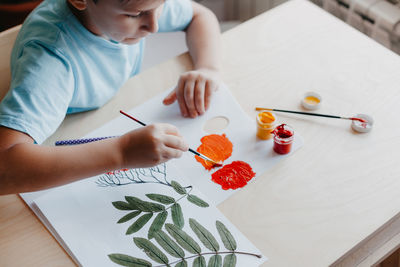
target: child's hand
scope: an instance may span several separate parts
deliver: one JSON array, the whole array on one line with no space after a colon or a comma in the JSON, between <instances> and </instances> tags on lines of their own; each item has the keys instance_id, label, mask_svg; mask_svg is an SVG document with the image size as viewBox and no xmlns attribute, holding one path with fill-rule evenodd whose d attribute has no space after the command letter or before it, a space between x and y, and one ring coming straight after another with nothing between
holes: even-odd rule
<instances>
[{"instance_id":1,"label":"child's hand","mask_svg":"<svg viewBox=\"0 0 400 267\"><path fill-rule=\"evenodd\" d=\"M199 69L184 73L180 77L178 84L175 88L163 101L164 105L169 105L173 103L177 100L180 108L181 114L185 117L190 117L194 118L205 113L209 106L212 95L218 88L220 81L219 72L208 69Z\"/></svg>"},{"instance_id":2,"label":"child's hand","mask_svg":"<svg viewBox=\"0 0 400 267\"><path fill-rule=\"evenodd\" d=\"M179 133L177 128L175 126L168 124L154 124L129 132L121 137L121 145L123 168L146 167L158 165L171 159L181 157L182 153L188 150L188 146Z\"/></svg>"}]
</instances>

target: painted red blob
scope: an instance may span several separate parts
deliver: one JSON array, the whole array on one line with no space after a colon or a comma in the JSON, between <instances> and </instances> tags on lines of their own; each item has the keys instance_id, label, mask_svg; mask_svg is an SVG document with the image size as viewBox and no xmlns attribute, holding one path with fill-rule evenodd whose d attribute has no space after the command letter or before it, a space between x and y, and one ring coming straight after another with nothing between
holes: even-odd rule
<instances>
[{"instance_id":1,"label":"painted red blob","mask_svg":"<svg viewBox=\"0 0 400 267\"><path fill-rule=\"evenodd\" d=\"M226 165L222 168L212 174L212 181L218 184L220 184L223 190L242 188L254 177L256 173L254 173L250 165L245 162L241 161L235 161L230 164Z\"/></svg>"},{"instance_id":2,"label":"painted red blob","mask_svg":"<svg viewBox=\"0 0 400 267\"><path fill-rule=\"evenodd\" d=\"M217 162L222 162L231 156L233 148L233 144L230 141L225 134L220 135L216 134L211 134L204 137L200 140L202 144L197 148L197 151L202 154ZM210 170L215 167L214 164L199 157L195 156L196 160L202 164L206 168L204 169Z\"/></svg>"}]
</instances>

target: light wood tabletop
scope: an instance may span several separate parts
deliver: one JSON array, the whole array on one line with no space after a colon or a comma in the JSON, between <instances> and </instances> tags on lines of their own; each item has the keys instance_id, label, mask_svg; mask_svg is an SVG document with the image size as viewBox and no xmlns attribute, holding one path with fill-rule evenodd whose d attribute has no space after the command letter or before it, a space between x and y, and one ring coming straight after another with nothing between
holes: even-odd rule
<instances>
[{"instance_id":1,"label":"light wood tabletop","mask_svg":"<svg viewBox=\"0 0 400 267\"><path fill-rule=\"evenodd\" d=\"M371 132L363 134L352 131L350 121L289 114L278 114L279 120L292 126L304 140L303 147L279 163L217 207L270 259L262 266L320 266L339 265L341 261L395 220L400 210L400 128L398 117L400 113L400 59L397 55L310 3L302 0L293 0L242 24L223 34L223 79L246 113L255 118L254 106L261 106L301 111L300 102L304 94L309 91L316 91L323 97L319 113L348 116L363 113L373 116L375 123ZM15 195L0 196L0 266L74 266L73 262L19 197ZM119 109L128 110L176 84L179 73L191 68L189 56L185 54L148 70L128 81L115 98L100 109L68 117L56 133L45 142L49 146L56 140L80 137L118 116ZM349 266L356 266L356 259Z\"/></svg>"}]
</instances>

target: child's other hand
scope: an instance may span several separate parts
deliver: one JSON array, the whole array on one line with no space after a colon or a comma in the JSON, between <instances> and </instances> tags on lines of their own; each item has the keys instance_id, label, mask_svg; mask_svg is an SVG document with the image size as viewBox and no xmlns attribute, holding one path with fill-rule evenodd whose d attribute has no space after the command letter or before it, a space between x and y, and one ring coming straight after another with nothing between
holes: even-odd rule
<instances>
[{"instance_id":1,"label":"child's other hand","mask_svg":"<svg viewBox=\"0 0 400 267\"><path fill-rule=\"evenodd\" d=\"M219 72L214 70L206 69L200 69L196 70L190 71L181 75L179 79L178 84L175 88L163 101L164 105L169 105L173 103L177 100L180 108L181 114L185 117L189 117L194 118L205 113L209 106L212 95L218 88L220 81Z\"/></svg>"},{"instance_id":2,"label":"child's other hand","mask_svg":"<svg viewBox=\"0 0 400 267\"><path fill-rule=\"evenodd\" d=\"M125 168L148 167L157 165L167 161L173 158L177 158L181 157L182 153L188 150L188 146L181 135L179 134L178 130L175 126L168 124L153 124L145 127L134 130L122 136L120 140L122 155L122 167Z\"/></svg>"}]
</instances>

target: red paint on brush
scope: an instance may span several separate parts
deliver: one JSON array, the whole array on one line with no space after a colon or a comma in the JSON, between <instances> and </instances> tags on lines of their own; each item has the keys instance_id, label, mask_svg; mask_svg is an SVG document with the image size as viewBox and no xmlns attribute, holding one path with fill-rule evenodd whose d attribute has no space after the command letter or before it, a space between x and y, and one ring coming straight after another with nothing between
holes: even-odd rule
<instances>
[{"instance_id":1,"label":"red paint on brush","mask_svg":"<svg viewBox=\"0 0 400 267\"><path fill-rule=\"evenodd\" d=\"M220 135L214 134L205 136L200 140L202 144L197 148L197 152L198 152L217 162L222 162L231 156L232 152L233 146L229 139L227 138L225 134ZM196 160L202 164L207 170L211 170L213 168L218 166L195 155Z\"/></svg>"},{"instance_id":2,"label":"red paint on brush","mask_svg":"<svg viewBox=\"0 0 400 267\"><path fill-rule=\"evenodd\" d=\"M235 161L230 164L226 165L222 168L212 174L212 181L218 184L220 184L223 190L242 188L254 177L256 173L253 172L251 166L245 162L241 161Z\"/></svg>"},{"instance_id":3,"label":"red paint on brush","mask_svg":"<svg viewBox=\"0 0 400 267\"><path fill-rule=\"evenodd\" d=\"M365 123L368 121L366 120L361 118L357 118L353 117L349 119L359 121Z\"/></svg>"}]
</instances>

